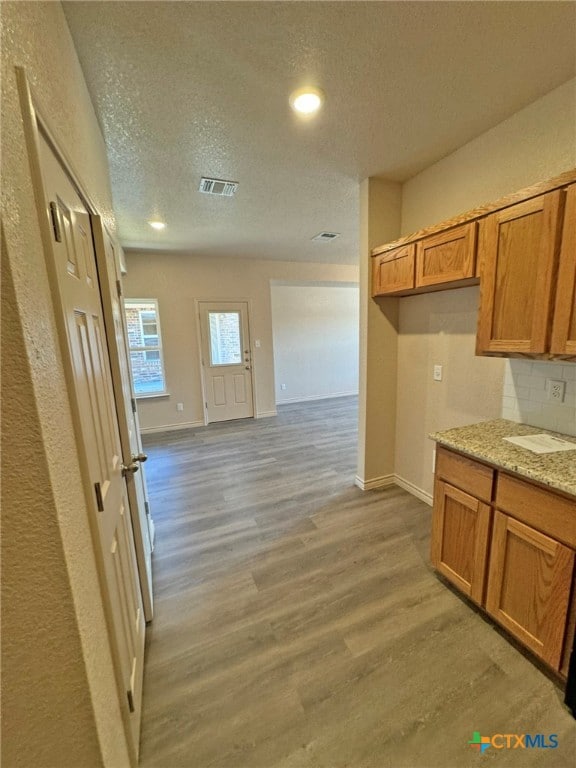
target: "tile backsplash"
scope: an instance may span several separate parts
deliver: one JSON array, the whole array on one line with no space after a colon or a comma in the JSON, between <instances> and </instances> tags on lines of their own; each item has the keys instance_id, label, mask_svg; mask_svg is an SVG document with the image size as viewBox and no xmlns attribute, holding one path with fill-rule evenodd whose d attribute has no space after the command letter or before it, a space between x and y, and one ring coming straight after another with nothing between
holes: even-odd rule
<instances>
[{"instance_id":1,"label":"tile backsplash","mask_svg":"<svg viewBox=\"0 0 576 768\"><path fill-rule=\"evenodd\" d=\"M560 432L570 435L576 435L576 363L545 362L512 359L507 361L505 370L502 412L502 418ZM566 382L564 403L556 403L548 399L547 379L560 380Z\"/></svg>"}]
</instances>

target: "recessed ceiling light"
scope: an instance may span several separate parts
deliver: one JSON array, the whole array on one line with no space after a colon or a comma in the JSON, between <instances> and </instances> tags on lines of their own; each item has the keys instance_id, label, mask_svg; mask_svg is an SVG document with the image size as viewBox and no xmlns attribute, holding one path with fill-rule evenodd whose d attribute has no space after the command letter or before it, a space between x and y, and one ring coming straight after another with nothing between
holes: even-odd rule
<instances>
[{"instance_id":1,"label":"recessed ceiling light","mask_svg":"<svg viewBox=\"0 0 576 768\"><path fill-rule=\"evenodd\" d=\"M157 220L152 220L148 222L150 226L154 229L159 231L164 229L166 226L165 222L164 222Z\"/></svg>"},{"instance_id":2,"label":"recessed ceiling light","mask_svg":"<svg viewBox=\"0 0 576 768\"><path fill-rule=\"evenodd\" d=\"M317 112L323 104L325 97L323 92L319 88L311 87L303 87L293 92L289 98L291 108L302 115L311 115Z\"/></svg>"}]
</instances>

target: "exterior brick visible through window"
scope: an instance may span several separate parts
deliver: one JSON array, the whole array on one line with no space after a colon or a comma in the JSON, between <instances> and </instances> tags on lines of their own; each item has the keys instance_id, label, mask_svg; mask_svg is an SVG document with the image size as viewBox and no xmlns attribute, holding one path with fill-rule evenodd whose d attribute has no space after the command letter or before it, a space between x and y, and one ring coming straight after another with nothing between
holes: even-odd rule
<instances>
[{"instance_id":1,"label":"exterior brick visible through window","mask_svg":"<svg viewBox=\"0 0 576 768\"><path fill-rule=\"evenodd\" d=\"M125 309L132 374L135 394L140 396L165 393L166 389L158 308L158 303L156 299L125 299Z\"/></svg>"}]
</instances>

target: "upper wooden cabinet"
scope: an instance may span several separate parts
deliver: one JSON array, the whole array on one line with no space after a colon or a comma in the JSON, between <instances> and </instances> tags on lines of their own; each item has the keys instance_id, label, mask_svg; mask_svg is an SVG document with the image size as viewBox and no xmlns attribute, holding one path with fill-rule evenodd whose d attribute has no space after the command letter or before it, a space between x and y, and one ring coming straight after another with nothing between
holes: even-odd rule
<instances>
[{"instance_id":1,"label":"upper wooden cabinet","mask_svg":"<svg viewBox=\"0 0 576 768\"><path fill-rule=\"evenodd\" d=\"M475 274L476 221L450 229L420 240L416 245L416 269L415 288L421 288L473 278Z\"/></svg>"},{"instance_id":2,"label":"upper wooden cabinet","mask_svg":"<svg viewBox=\"0 0 576 768\"><path fill-rule=\"evenodd\" d=\"M403 296L465 286L480 282L481 287L476 351L478 355L576 359L576 169L443 222L376 248L372 252L373 275L372 292L373 297L390 295Z\"/></svg>"},{"instance_id":3,"label":"upper wooden cabinet","mask_svg":"<svg viewBox=\"0 0 576 768\"><path fill-rule=\"evenodd\" d=\"M576 184L572 184L567 190L557 287L551 346L550 352L554 355L576 357Z\"/></svg>"},{"instance_id":4,"label":"upper wooden cabinet","mask_svg":"<svg viewBox=\"0 0 576 768\"><path fill-rule=\"evenodd\" d=\"M451 228L409 244L382 252L373 257L373 277L372 290L373 296L402 295L438 290L477 282L475 272L476 222L470 222L463 225Z\"/></svg>"},{"instance_id":5,"label":"upper wooden cabinet","mask_svg":"<svg viewBox=\"0 0 576 768\"><path fill-rule=\"evenodd\" d=\"M390 295L409 290L414 288L415 270L415 244L410 244L379 255L372 260L373 270L373 296Z\"/></svg>"},{"instance_id":6,"label":"upper wooden cabinet","mask_svg":"<svg viewBox=\"0 0 576 768\"><path fill-rule=\"evenodd\" d=\"M550 321L553 312L559 251L560 247L565 193L560 189L488 215L480 224L479 256L481 263L481 291L476 354L505 353L542 354L548 352Z\"/></svg>"}]
</instances>

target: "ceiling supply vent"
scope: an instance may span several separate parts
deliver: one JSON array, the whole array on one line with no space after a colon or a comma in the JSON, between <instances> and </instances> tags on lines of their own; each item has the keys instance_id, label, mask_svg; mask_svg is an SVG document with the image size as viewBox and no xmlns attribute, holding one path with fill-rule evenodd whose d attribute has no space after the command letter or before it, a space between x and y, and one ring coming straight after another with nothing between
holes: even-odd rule
<instances>
[{"instance_id":1,"label":"ceiling supply vent","mask_svg":"<svg viewBox=\"0 0 576 768\"><path fill-rule=\"evenodd\" d=\"M325 232L321 232L312 238L313 241L329 242L339 237L340 233L329 232L323 231Z\"/></svg>"},{"instance_id":2,"label":"ceiling supply vent","mask_svg":"<svg viewBox=\"0 0 576 768\"><path fill-rule=\"evenodd\" d=\"M226 196L230 197L234 195L238 188L238 182L201 177L199 191L203 193L221 196Z\"/></svg>"}]
</instances>

